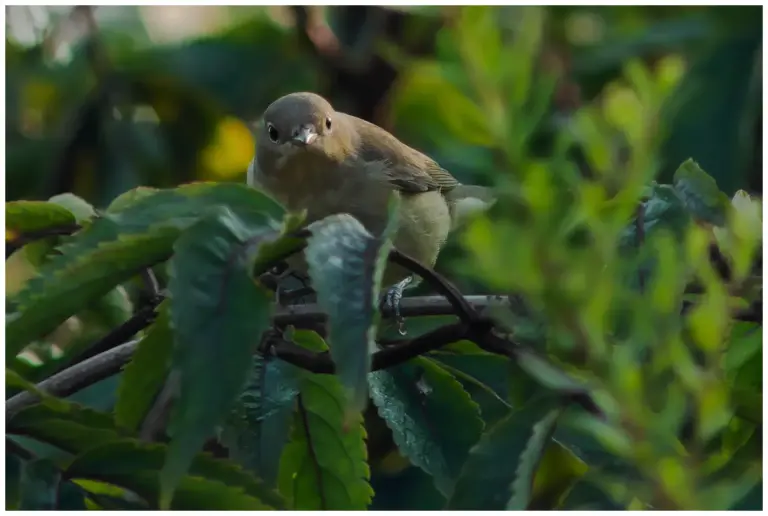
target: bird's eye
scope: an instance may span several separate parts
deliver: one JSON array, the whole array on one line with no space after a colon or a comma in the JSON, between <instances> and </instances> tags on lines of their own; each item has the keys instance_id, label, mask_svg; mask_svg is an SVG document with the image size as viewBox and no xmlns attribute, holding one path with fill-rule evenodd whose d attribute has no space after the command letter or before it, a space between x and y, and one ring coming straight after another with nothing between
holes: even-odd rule
<instances>
[{"instance_id":1,"label":"bird's eye","mask_svg":"<svg viewBox=\"0 0 768 516\"><path fill-rule=\"evenodd\" d=\"M332 122L330 117L326 117L325 122L325 126L327 130L330 130L332 126Z\"/></svg>"},{"instance_id":2,"label":"bird's eye","mask_svg":"<svg viewBox=\"0 0 768 516\"><path fill-rule=\"evenodd\" d=\"M269 137L272 142L277 143L279 138L279 134L277 130L272 124L268 124L268 133Z\"/></svg>"}]
</instances>

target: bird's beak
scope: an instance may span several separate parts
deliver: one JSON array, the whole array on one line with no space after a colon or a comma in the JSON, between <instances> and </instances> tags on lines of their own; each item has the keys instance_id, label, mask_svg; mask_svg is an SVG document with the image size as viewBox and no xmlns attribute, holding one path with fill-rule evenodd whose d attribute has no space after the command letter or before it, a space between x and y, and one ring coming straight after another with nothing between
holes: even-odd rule
<instances>
[{"instance_id":1,"label":"bird's beak","mask_svg":"<svg viewBox=\"0 0 768 516\"><path fill-rule=\"evenodd\" d=\"M310 145L318 136L316 131L313 126L309 125L301 125L298 129L294 134L292 140L295 144L306 145Z\"/></svg>"}]
</instances>

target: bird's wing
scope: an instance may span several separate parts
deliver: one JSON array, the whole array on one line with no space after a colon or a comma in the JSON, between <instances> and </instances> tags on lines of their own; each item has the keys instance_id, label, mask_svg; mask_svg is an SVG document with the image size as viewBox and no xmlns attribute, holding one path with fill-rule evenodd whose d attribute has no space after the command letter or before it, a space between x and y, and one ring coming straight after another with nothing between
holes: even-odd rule
<instances>
[{"instance_id":1,"label":"bird's wing","mask_svg":"<svg viewBox=\"0 0 768 516\"><path fill-rule=\"evenodd\" d=\"M347 115L355 127L360 138L357 150L358 157L366 162L382 162L386 164L384 171L389 182L399 190L410 193L418 193L437 190L448 191L460 184L451 174L426 155L406 145L382 128L361 119Z\"/></svg>"}]
</instances>

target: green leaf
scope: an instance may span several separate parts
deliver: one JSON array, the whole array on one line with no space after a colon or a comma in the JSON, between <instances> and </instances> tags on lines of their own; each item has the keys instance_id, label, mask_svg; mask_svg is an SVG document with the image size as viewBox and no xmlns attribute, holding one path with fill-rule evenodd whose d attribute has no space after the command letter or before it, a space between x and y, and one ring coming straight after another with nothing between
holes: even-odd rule
<instances>
[{"instance_id":1,"label":"green leaf","mask_svg":"<svg viewBox=\"0 0 768 516\"><path fill-rule=\"evenodd\" d=\"M695 218L717 226L724 226L726 222L727 212L730 205L730 200L718 187L714 179L701 169L698 164L690 158L680 165L674 175L674 186L689 211Z\"/></svg>"},{"instance_id":2,"label":"green leaf","mask_svg":"<svg viewBox=\"0 0 768 516\"><path fill-rule=\"evenodd\" d=\"M373 492L369 484L370 474L365 443L366 435L361 414L356 414L354 418L345 420L344 403L344 390L338 378L334 375L305 374L301 382L298 408L295 413L290 442L285 446L280 463L278 481L279 489L291 502L291 508L299 510L365 510L372 500Z\"/></svg>"},{"instance_id":3,"label":"green leaf","mask_svg":"<svg viewBox=\"0 0 768 516\"><path fill-rule=\"evenodd\" d=\"M57 500L57 509L61 511L72 511L76 510L80 511L84 511L88 509L86 503L85 494L81 488L72 482L68 481L64 481L59 484Z\"/></svg>"},{"instance_id":4,"label":"green leaf","mask_svg":"<svg viewBox=\"0 0 768 516\"><path fill-rule=\"evenodd\" d=\"M370 353L375 347L376 326L378 317L377 303L379 298L380 284L387 257L392 246L391 237L396 228L396 203L392 203L388 224L381 236L373 237L358 220L348 214L332 215L310 225L311 234L305 252L313 287L317 294L317 303L328 316L328 331L331 355L336 366L336 372L347 391L351 411L360 412L367 404L367 375L370 370Z\"/></svg>"},{"instance_id":5,"label":"green leaf","mask_svg":"<svg viewBox=\"0 0 768 516\"><path fill-rule=\"evenodd\" d=\"M176 340L173 367L180 373L180 395L176 402L171 424L176 430L171 440L168 458L161 475L162 489L162 506L167 507L170 503L174 488L187 469L194 455L230 411L248 376L252 355L269 324L271 315L270 294L251 279L245 244L259 243L251 237L270 238L275 231L263 229L263 218L240 218L227 208L222 207L209 213L180 237L174 247L175 254L170 264L169 294L171 299L171 318Z\"/></svg>"},{"instance_id":6,"label":"green leaf","mask_svg":"<svg viewBox=\"0 0 768 516\"><path fill-rule=\"evenodd\" d=\"M426 359L433 360L444 368L454 376L480 408L485 424L493 423L506 416L512 408L508 400L509 392L509 376L511 371L508 360L500 356L486 353L449 353L443 351L430 353Z\"/></svg>"},{"instance_id":7,"label":"green leaf","mask_svg":"<svg viewBox=\"0 0 768 516\"><path fill-rule=\"evenodd\" d=\"M15 234L41 230L56 227L73 225L76 221L75 216L67 209L56 204L43 201L21 201L7 202L5 207L6 223L6 240L17 235L9 235L9 232Z\"/></svg>"},{"instance_id":8,"label":"green leaf","mask_svg":"<svg viewBox=\"0 0 768 516\"><path fill-rule=\"evenodd\" d=\"M123 211L132 207L140 201L158 192L157 188L139 186L139 187L129 190L118 196L111 202L106 211L108 213L116 213Z\"/></svg>"},{"instance_id":9,"label":"green leaf","mask_svg":"<svg viewBox=\"0 0 768 516\"><path fill-rule=\"evenodd\" d=\"M92 205L77 195L70 193L63 193L51 197L48 202L61 206L70 211L78 223L82 223L92 218L96 213Z\"/></svg>"},{"instance_id":10,"label":"green leaf","mask_svg":"<svg viewBox=\"0 0 768 516\"><path fill-rule=\"evenodd\" d=\"M521 409L514 412L484 434L480 441L471 451L448 504L450 510L525 510L531 499L534 477L545 447L549 442L562 408L558 401L538 399L531 402Z\"/></svg>"},{"instance_id":11,"label":"green leaf","mask_svg":"<svg viewBox=\"0 0 768 516\"><path fill-rule=\"evenodd\" d=\"M753 6L734 9L721 9L710 13L718 18L729 12L742 12L742 19L737 22L737 29L708 31L698 56L691 63L665 108L664 117L661 121L668 135L664 144L662 158L670 166L659 179L668 182L676 165L689 157L694 157L708 173L716 179L720 189L730 196L739 188L748 188L758 180L759 168L754 166L753 157L760 144L760 132L755 130L762 108L762 46L763 30L760 6Z\"/></svg>"},{"instance_id":12,"label":"green leaf","mask_svg":"<svg viewBox=\"0 0 768 516\"><path fill-rule=\"evenodd\" d=\"M170 326L169 305L167 299L157 308L158 316L138 345L136 350L130 361L126 366L117 393L117 400L115 408L115 420L116 424L130 430L136 430L145 416L157 394L160 390L170 370L173 351L174 335Z\"/></svg>"},{"instance_id":13,"label":"green leaf","mask_svg":"<svg viewBox=\"0 0 768 516\"><path fill-rule=\"evenodd\" d=\"M45 459L27 461L23 468L21 483L21 492L19 509L28 511L33 510L53 510L57 508L58 491L61 480L61 473L52 461Z\"/></svg>"},{"instance_id":14,"label":"green leaf","mask_svg":"<svg viewBox=\"0 0 768 516\"><path fill-rule=\"evenodd\" d=\"M252 358L251 373L245 389L240 395L237 406L228 419L222 433L222 441L229 451L229 457L247 469L259 474L268 485L276 485L280 458L289 434L291 417L299 389L299 370L289 364L273 358L257 355Z\"/></svg>"},{"instance_id":15,"label":"green leaf","mask_svg":"<svg viewBox=\"0 0 768 516\"><path fill-rule=\"evenodd\" d=\"M517 365L541 385L553 391L571 393L582 393L587 391L587 386L583 383L575 379L544 358L532 352L525 350L519 350L517 357Z\"/></svg>"},{"instance_id":16,"label":"green leaf","mask_svg":"<svg viewBox=\"0 0 768 516\"><path fill-rule=\"evenodd\" d=\"M449 373L425 359L417 359L388 370L371 373L369 379L371 398L388 427L392 430L394 440L400 451L416 465L432 476L438 490L445 495L450 494L470 449L477 441L482 433L483 425L477 405Z\"/></svg>"},{"instance_id":17,"label":"green leaf","mask_svg":"<svg viewBox=\"0 0 768 516\"><path fill-rule=\"evenodd\" d=\"M261 219L264 224L277 224L272 216L282 217L283 209L274 201L262 193L245 185L229 184L190 183L174 189L160 190L151 195L144 196L117 213L108 213L98 218L59 248L61 254L51 258L40 271L40 275L32 279L13 299L18 305L19 315L6 322L6 357L13 358L30 342L49 333L65 320L108 292L115 286L135 275L138 270L169 258L176 238L210 208L223 205Z\"/></svg>"},{"instance_id":18,"label":"green leaf","mask_svg":"<svg viewBox=\"0 0 768 516\"><path fill-rule=\"evenodd\" d=\"M54 408L48 405L38 404L23 409L8 419L6 433L30 437L71 453L76 454L95 446L122 438L124 436L115 427L110 415L72 403L62 402L65 406Z\"/></svg>"},{"instance_id":19,"label":"green leaf","mask_svg":"<svg viewBox=\"0 0 768 516\"><path fill-rule=\"evenodd\" d=\"M282 508L283 504L279 495L254 476L230 461L215 459L205 454L199 454L194 457L189 470L189 475L180 480L171 509L203 510L208 509L241 509L260 510L272 508ZM159 444L144 443L136 440L123 440L93 448L77 457L66 470L67 478L97 480L127 489L141 496L154 507L158 507L160 498L159 477L166 455L167 447Z\"/></svg>"},{"instance_id":20,"label":"green leaf","mask_svg":"<svg viewBox=\"0 0 768 516\"><path fill-rule=\"evenodd\" d=\"M91 205L81 198L71 193L65 193L51 197L48 202L63 207L71 212L75 222L79 224L86 224L95 214L95 210ZM39 268L48 260L53 250L66 236L52 236L32 242L25 246L25 254L30 263Z\"/></svg>"},{"instance_id":21,"label":"green leaf","mask_svg":"<svg viewBox=\"0 0 768 516\"><path fill-rule=\"evenodd\" d=\"M21 494L21 478L24 465L23 461L17 456L9 452L8 448L6 445L5 464L5 510L16 510L19 506Z\"/></svg>"}]
</instances>

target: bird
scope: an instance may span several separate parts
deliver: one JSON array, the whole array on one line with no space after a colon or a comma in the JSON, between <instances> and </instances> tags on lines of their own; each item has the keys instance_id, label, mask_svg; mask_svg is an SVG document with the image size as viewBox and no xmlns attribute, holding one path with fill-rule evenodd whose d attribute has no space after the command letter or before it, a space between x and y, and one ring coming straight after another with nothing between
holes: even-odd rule
<instances>
[{"instance_id":1,"label":"bird","mask_svg":"<svg viewBox=\"0 0 768 516\"><path fill-rule=\"evenodd\" d=\"M382 128L368 121L335 110L328 100L313 92L295 92L283 96L272 102L264 112L257 131L255 156L248 167L247 184L266 192L291 211L305 211L308 223L341 213L352 215L373 235L380 235L387 225L390 195L399 196L398 225L392 241L396 249L427 266L433 267L450 231L466 219L467 215L488 208L495 200L490 188L460 183L454 176L425 154L407 145ZM404 289L414 282L413 274L401 267L390 263L384 271L383 284L393 286L386 292L384 301L401 324L400 303ZM289 263L292 269L306 270L306 264L299 259Z\"/></svg>"}]
</instances>

